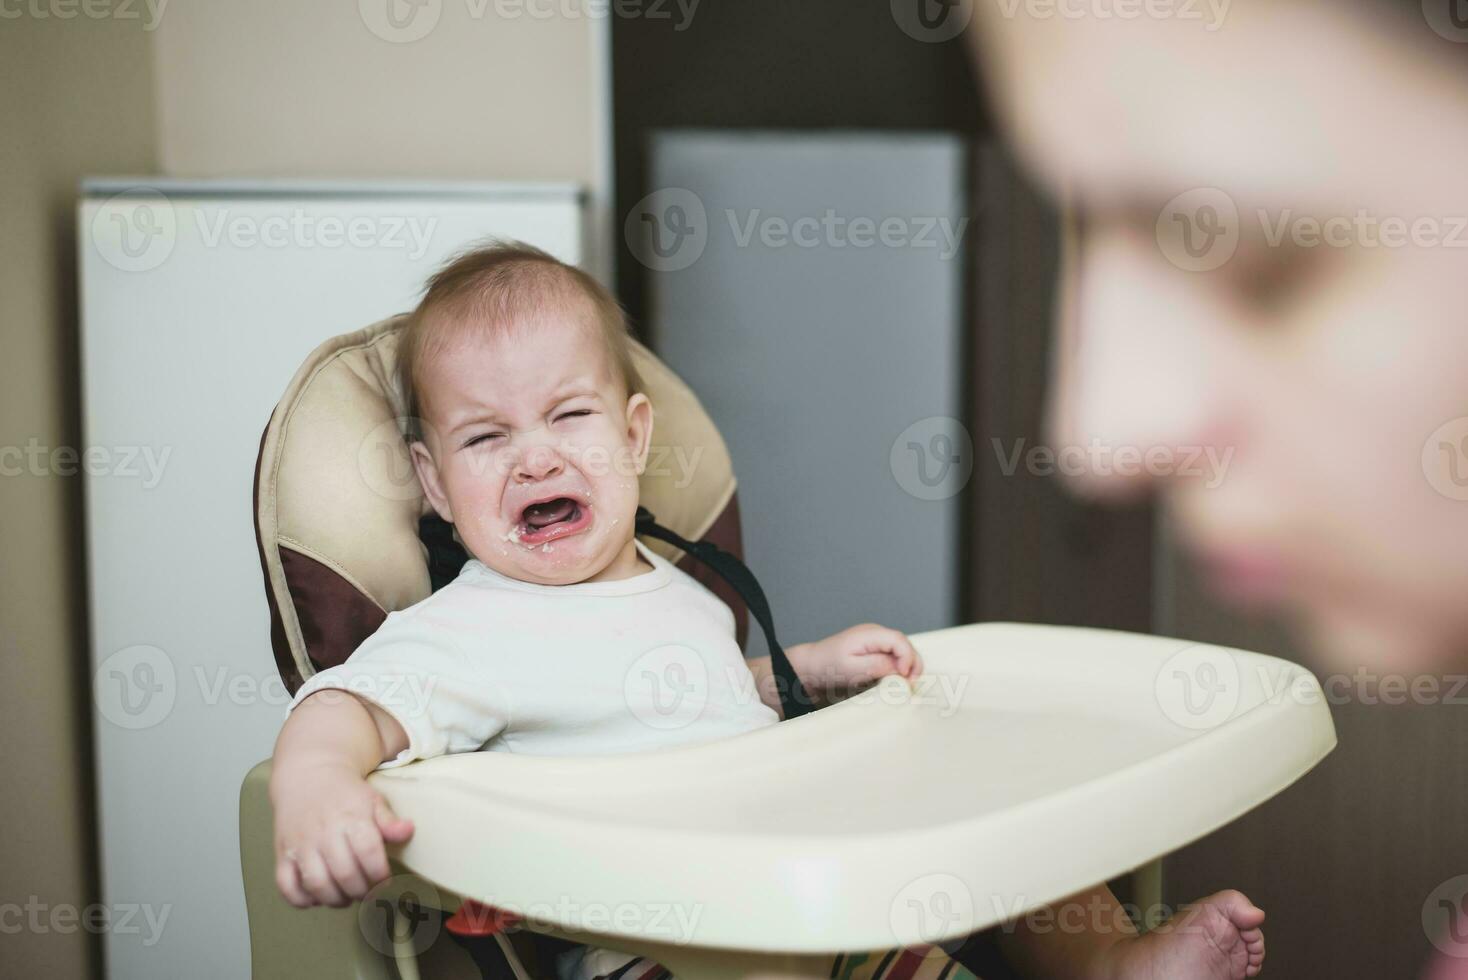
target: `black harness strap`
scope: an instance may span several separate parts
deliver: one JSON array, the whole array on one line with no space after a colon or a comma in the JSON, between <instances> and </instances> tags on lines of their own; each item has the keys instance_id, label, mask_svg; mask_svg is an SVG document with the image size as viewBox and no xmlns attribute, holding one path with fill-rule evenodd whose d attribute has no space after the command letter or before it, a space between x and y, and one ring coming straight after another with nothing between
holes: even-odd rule
<instances>
[{"instance_id":1,"label":"black harness strap","mask_svg":"<svg viewBox=\"0 0 1468 980\"><path fill-rule=\"evenodd\" d=\"M644 507L639 506L636 515L636 533L670 543L708 566L730 584L741 597L761 628L767 642L786 720L810 713L814 706L792 665L776 637L770 606L763 590L752 572L740 559L707 541L690 542L671 530L656 523L654 516Z\"/></svg>"}]
</instances>

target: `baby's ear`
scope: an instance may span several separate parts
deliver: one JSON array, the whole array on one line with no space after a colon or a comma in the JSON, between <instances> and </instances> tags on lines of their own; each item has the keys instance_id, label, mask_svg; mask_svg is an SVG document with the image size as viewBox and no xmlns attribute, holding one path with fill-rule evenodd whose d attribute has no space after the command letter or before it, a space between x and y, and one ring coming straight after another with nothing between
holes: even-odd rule
<instances>
[{"instance_id":1,"label":"baby's ear","mask_svg":"<svg viewBox=\"0 0 1468 980\"><path fill-rule=\"evenodd\" d=\"M650 401L645 394L638 392L629 396L627 403L627 437L635 465L635 470L638 475L643 474L650 449L650 443L653 427L653 409Z\"/></svg>"},{"instance_id":2,"label":"baby's ear","mask_svg":"<svg viewBox=\"0 0 1468 980\"><path fill-rule=\"evenodd\" d=\"M453 523L453 517L437 465L425 442L416 439L409 446L411 458L420 483L429 502L442 519L449 523Z\"/></svg>"}]
</instances>

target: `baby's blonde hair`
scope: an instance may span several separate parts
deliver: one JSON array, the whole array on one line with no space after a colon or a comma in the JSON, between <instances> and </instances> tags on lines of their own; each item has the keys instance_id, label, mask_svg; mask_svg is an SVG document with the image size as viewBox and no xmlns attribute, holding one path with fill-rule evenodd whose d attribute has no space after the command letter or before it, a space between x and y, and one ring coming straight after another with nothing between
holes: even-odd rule
<instances>
[{"instance_id":1,"label":"baby's blonde hair","mask_svg":"<svg viewBox=\"0 0 1468 980\"><path fill-rule=\"evenodd\" d=\"M466 329L506 330L553 305L569 306L582 299L588 303L601 334L614 372L629 395L643 391L643 383L634 364L627 316L612 294L591 276L537 248L518 241L491 240L464 251L439 269L428 281L421 301L410 315L399 344L395 374L407 408L406 436L410 442L422 442L422 392L418 379L425 360Z\"/></svg>"}]
</instances>

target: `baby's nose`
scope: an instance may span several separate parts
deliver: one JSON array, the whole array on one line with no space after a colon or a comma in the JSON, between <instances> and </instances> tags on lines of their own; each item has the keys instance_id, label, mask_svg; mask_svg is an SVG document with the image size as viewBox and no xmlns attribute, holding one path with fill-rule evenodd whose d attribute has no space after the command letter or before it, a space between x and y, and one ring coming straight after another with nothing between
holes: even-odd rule
<instances>
[{"instance_id":1,"label":"baby's nose","mask_svg":"<svg viewBox=\"0 0 1468 980\"><path fill-rule=\"evenodd\" d=\"M520 482L544 480L559 474L564 468L564 460L551 446L539 445L531 447L520 454L516 462L515 475Z\"/></svg>"}]
</instances>

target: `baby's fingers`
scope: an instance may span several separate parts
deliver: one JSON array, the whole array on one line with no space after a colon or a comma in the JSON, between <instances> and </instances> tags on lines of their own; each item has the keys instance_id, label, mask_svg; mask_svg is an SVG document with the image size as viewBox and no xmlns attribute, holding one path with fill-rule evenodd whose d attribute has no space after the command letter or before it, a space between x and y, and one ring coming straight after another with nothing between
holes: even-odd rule
<instances>
[{"instance_id":1,"label":"baby's fingers","mask_svg":"<svg viewBox=\"0 0 1468 980\"><path fill-rule=\"evenodd\" d=\"M335 907L342 907L347 903L330 872L323 856L315 848L305 849L295 860L302 886L315 903Z\"/></svg>"},{"instance_id":2,"label":"baby's fingers","mask_svg":"<svg viewBox=\"0 0 1468 980\"><path fill-rule=\"evenodd\" d=\"M843 682L853 691L864 689L890 675L895 675L911 681L912 655L904 657L895 647L892 649L860 654L853 657L851 663L844 672Z\"/></svg>"},{"instance_id":3,"label":"baby's fingers","mask_svg":"<svg viewBox=\"0 0 1468 980\"><path fill-rule=\"evenodd\" d=\"M896 630L888 630L889 655L893 658L894 672L910 680L920 675L922 670L922 662L917 652L905 634Z\"/></svg>"},{"instance_id":4,"label":"baby's fingers","mask_svg":"<svg viewBox=\"0 0 1468 980\"><path fill-rule=\"evenodd\" d=\"M275 879L278 889L287 902L297 908L307 908L314 904L314 900L302 886L294 852L288 849L278 858L275 871Z\"/></svg>"},{"instance_id":5,"label":"baby's fingers","mask_svg":"<svg viewBox=\"0 0 1468 980\"><path fill-rule=\"evenodd\" d=\"M350 834L361 832L343 830L328 840L322 850L335 883L342 894L342 906L365 897L369 889L368 879L360 864Z\"/></svg>"},{"instance_id":6,"label":"baby's fingers","mask_svg":"<svg viewBox=\"0 0 1468 980\"><path fill-rule=\"evenodd\" d=\"M412 821L407 819L398 817L386 801L379 796L374 809L374 819L382 839L390 843L404 843L412 836L414 828Z\"/></svg>"},{"instance_id":7,"label":"baby's fingers","mask_svg":"<svg viewBox=\"0 0 1468 980\"><path fill-rule=\"evenodd\" d=\"M347 838L365 878L366 885L369 889L390 876L390 869L382 835L375 824L364 821L350 827L347 832Z\"/></svg>"}]
</instances>

